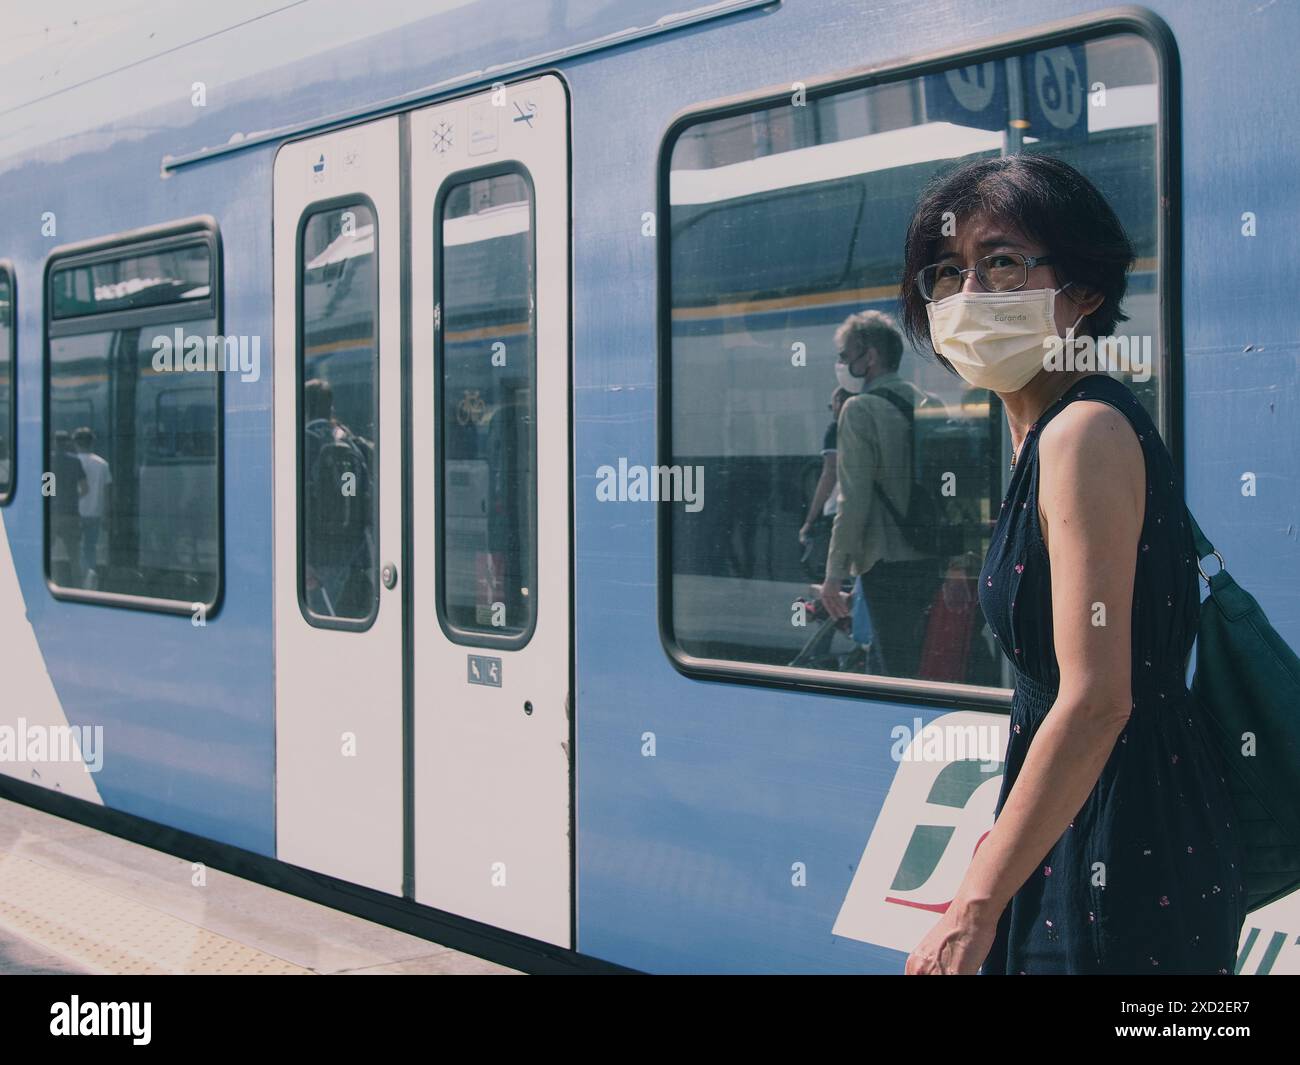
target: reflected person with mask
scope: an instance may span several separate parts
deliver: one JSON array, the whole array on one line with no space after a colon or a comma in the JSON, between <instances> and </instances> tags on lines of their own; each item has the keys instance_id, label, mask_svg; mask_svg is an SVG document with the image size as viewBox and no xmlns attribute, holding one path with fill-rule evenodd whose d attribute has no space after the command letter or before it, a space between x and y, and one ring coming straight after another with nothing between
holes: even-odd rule
<instances>
[{"instance_id":1,"label":"reflected person with mask","mask_svg":"<svg viewBox=\"0 0 1300 1065\"><path fill-rule=\"evenodd\" d=\"M1120 310L1134 251L1114 211L1088 179L1064 162L1039 154L973 160L935 179L919 200L908 232L902 298L908 334L971 384L999 394L1013 442L1010 485L997 512L978 587L985 618L1015 676L1008 747L993 828L982 840L948 909L907 958L906 973L1232 973L1245 912L1242 852L1222 766L1204 712L1186 691L1185 670L1199 615L1197 560L1178 476L1157 429L1126 384L1105 374L1060 370L1059 348L1077 335L1102 338L1126 317Z\"/></svg>"},{"instance_id":2,"label":"reflected person with mask","mask_svg":"<svg viewBox=\"0 0 1300 1065\"><path fill-rule=\"evenodd\" d=\"M820 597L830 617L847 617L851 605L841 586L846 577L856 577L854 595L864 598L876 647L874 657L884 675L916 677L927 611L940 581L938 561L911 545L897 517L908 513L913 481L914 411L927 405L931 397L898 374L903 352L902 332L890 316L874 309L847 317L834 336L840 353L835 368L840 386L852 394L840 412L838 432L838 502Z\"/></svg>"}]
</instances>

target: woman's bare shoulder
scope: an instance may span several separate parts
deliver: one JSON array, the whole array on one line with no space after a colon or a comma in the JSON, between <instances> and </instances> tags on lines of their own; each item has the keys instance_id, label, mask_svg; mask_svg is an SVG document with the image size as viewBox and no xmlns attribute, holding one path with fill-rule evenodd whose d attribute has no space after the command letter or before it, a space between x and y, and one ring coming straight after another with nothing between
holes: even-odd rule
<instances>
[{"instance_id":1,"label":"woman's bare shoulder","mask_svg":"<svg viewBox=\"0 0 1300 1065\"><path fill-rule=\"evenodd\" d=\"M1127 416L1110 403L1100 399L1080 398L1069 403L1048 423L1041 435L1040 446L1063 454L1073 451L1085 452L1096 459L1093 449L1126 450L1130 444L1132 455L1139 455L1141 451L1136 432Z\"/></svg>"}]
</instances>

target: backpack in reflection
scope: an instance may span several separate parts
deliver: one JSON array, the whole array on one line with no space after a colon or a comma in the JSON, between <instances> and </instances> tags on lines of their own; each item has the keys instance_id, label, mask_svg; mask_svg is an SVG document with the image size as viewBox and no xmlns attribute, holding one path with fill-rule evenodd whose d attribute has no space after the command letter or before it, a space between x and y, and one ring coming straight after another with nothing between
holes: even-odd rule
<instances>
[{"instance_id":1,"label":"backpack in reflection","mask_svg":"<svg viewBox=\"0 0 1300 1065\"><path fill-rule=\"evenodd\" d=\"M924 556L946 558L961 554L964 548L966 522L954 498L942 495L945 474L956 473L952 460L954 448L962 454L968 446L969 434L964 427L949 418L937 419L937 425L923 434L918 432L913 403L884 387L866 392L886 400L904 415L912 433L912 479L906 516L901 514L877 481L876 493L909 544Z\"/></svg>"},{"instance_id":2,"label":"backpack in reflection","mask_svg":"<svg viewBox=\"0 0 1300 1065\"><path fill-rule=\"evenodd\" d=\"M308 495L310 528L315 536L338 543L359 540L366 527L370 492L369 473L364 457L356 445L348 441L335 440L321 445L316 459Z\"/></svg>"}]
</instances>

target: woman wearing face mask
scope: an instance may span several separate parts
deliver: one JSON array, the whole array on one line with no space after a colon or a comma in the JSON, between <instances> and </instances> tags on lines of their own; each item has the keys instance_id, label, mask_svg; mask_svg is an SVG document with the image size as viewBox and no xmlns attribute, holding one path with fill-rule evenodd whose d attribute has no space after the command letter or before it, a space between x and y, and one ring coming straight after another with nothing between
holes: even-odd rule
<instances>
[{"instance_id":1,"label":"woman wearing face mask","mask_svg":"<svg viewBox=\"0 0 1300 1065\"><path fill-rule=\"evenodd\" d=\"M1173 463L1152 422L1126 385L1102 373L1063 369L1050 356L1063 337L1107 336L1126 316L1119 310L1134 252L1114 212L1093 185L1067 164L1044 156L1017 155L974 161L936 179L921 197L908 233L902 299L907 333L972 385L994 391L1004 405L1013 445L1010 484L997 515L978 587L985 618L1016 675L1009 740L993 830L982 840L948 910L907 959L907 973L1232 973L1245 911L1241 853L1234 812L1202 712L1186 692L1185 671L1199 610L1196 555Z\"/></svg>"}]
</instances>

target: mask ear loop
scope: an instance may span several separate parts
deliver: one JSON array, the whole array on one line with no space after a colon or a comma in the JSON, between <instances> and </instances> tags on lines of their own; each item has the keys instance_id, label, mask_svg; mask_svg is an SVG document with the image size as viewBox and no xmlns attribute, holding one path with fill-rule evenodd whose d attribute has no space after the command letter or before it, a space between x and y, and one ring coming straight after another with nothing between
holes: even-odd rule
<instances>
[{"instance_id":1,"label":"mask ear loop","mask_svg":"<svg viewBox=\"0 0 1300 1065\"><path fill-rule=\"evenodd\" d=\"M1071 344L1075 339L1074 332L1081 320L1086 316L1085 313L1080 313L1073 324L1068 328L1064 341ZM1053 290L1053 297L1062 292L1067 288L1075 284L1073 281L1068 281L1059 288Z\"/></svg>"}]
</instances>

